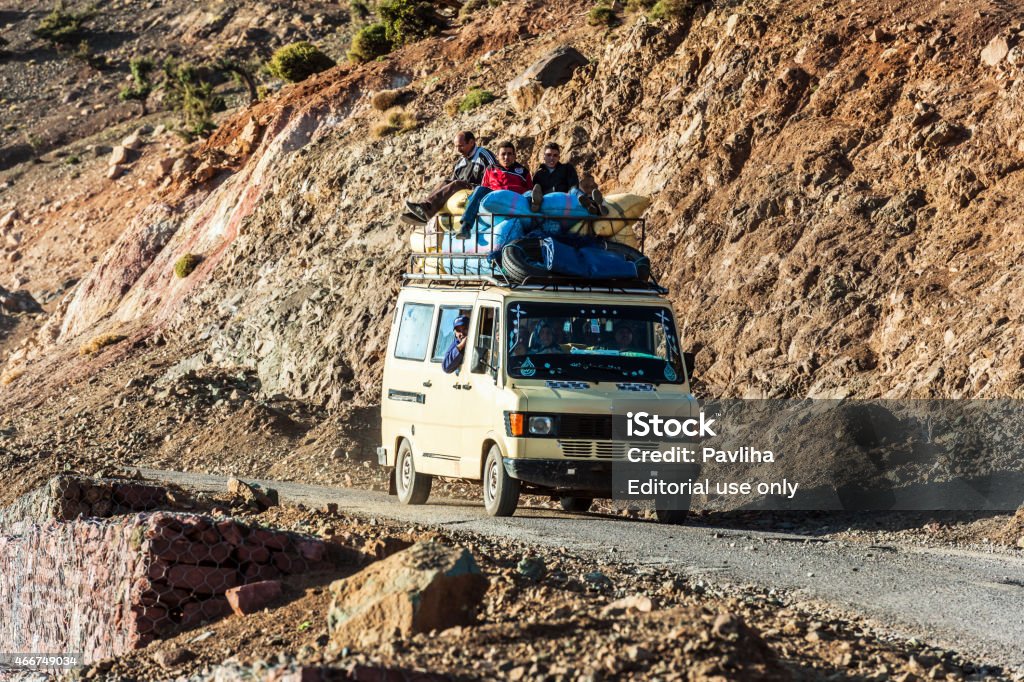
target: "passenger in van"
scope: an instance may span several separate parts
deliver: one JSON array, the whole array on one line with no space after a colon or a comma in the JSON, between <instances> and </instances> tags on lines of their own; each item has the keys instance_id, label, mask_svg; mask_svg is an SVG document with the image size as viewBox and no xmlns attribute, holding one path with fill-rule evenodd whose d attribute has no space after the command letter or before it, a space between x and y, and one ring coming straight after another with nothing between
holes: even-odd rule
<instances>
[{"instance_id":1,"label":"passenger in van","mask_svg":"<svg viewBox=\"0 0 1024 682\"><path fill-rule=\"evenodd\" d=\"M425 223L441 209L452 195L461 190L474 188L481 184L487 168L497 163L495 156L488 150L476 144L475 135L470 131L460 131L455 138L455 146L461 157L454 167L452 177L434 188L423 201L406 200L406 204L411 215Z\"/></svg>"},{"instance_id":2,"label":"passenger in van","mask_svg":"<svg viewBox=\"0 0 1024 682\"><path fill-rule=\"evenodd\" d=\"M639 350L634 344L633 330L629 325L623 324L619 324L615 326L614 335L614 342L609 349L621 352L635 352Z\"/></svg>"},{"instance_id":3,"label":"passenger in van","mask_svg":"<svg viewBox=\"0 0 1024 682\"><path fill-rule=\"evenodd\" d=\"M532 353L563 353L565 352L557 342L555 332L551 324L544 322L537 330L532 349Z\"/></svg>"},{"instance_id":4,"label":"passenger in van","mask_svg":"<svg viewBox=\"0 0 1024 682\"><path fill-rule=\"evenodd\" d=\"M556 142L548 142L543 149L543 163L534 174L534 187L531 193L531 211L540 212L543 195L555 192L569 193L577 197L583 207L593 215L607 214L607 209L603 208L603 197L596 187L588 194L581 189L581 182L574 165L560 162L561 148Z\"/></svg>"},{"instance_id":5,"label":"passenger in van","mask_svg":"<svg viewBox=\"0 0 1024 682\"><path fill-rule=\"evenodd\" d=\"M474 189L467 202L461 221L462 228L457 238L465 239L471 236L471 230L476 220L480 203L485 195L494 190L510 190L522 194L530 193L533 183L529 170L516 160L516 150L512 141L502 141L498 147L497 162L486 169L480 186Z\"/></svg>"},{"instance_id":6,"label":"passenger in van","mask_svg":"<svg viewBox=\"0 0 1024 682\"><path fill-rule=\"evenodd\" d=\"M442 362L442 368L445 373L452 373L459 369L463 361L468 335L468 329L469 319L466 315L461 315L455 319L453 326L455 337L447 350Z\"/></svg>"}]
</instances>

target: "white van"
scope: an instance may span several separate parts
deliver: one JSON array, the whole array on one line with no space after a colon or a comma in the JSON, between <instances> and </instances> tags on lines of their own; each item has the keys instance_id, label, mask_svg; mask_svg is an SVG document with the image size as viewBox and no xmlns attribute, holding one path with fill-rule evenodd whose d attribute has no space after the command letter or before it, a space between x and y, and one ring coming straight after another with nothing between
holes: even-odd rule
<instances>
[{"instance_id":1,"label":"white van","mask_svg":"<svg viewBox=\"0 0 1024 682\"><path fill-rule=\"evenodd\" d=\"M484 507L492 516L509 516L515 512L521 492L558 496L566 510L588 510L594 498L612 496L612 463L623 458L628 444L613 437L612 415L644 410L661 415L688 418L699 412L688 383L693 356L682 352L672 309L659 287L620 288L587 286L509 285L484 277L474 284L427 276L407 280L400 292L387 347L382 390L382 444L378 451L379 464L393 468L393 490L404 504L425 504L434 475L482 481ZM441 363L454 338L453 323L462 314L471 320L464 361L455 373L445 373ZM658 520L674 523L682 522L687 511L658 507Z\"/></svg>"}]
</instances>

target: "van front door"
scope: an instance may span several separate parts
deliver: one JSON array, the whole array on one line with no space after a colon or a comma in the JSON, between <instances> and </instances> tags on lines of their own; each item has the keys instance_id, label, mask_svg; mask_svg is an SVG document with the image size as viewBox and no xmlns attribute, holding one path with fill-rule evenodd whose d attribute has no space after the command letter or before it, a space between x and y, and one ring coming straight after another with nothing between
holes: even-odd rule
<instances>
[{"instance_id":1,"label":"van front door","mask_svg":"<svg viewBox=\"0 0 1024 682\"><path fill-rule=\"evenodd\" d=\"M444 373L442 366L442 361L454 338L454 321L461 315L470 316L472 308L472 303L441 306L432 338L434 342L432 346L424 382L429 402L428 409L424 411L425 417L417 434L417 442L423 464L417 463L417 470L426 474L456 477L460 475L461 442L462 422L460 414L463 406L461 384L468 371L470 353L466 352L462 365L456 373Z\"/></svg>"},{"instance_id":2,"label":"van front door","mask_svg":"<svg viewBox=\"0 0 1024 682\"><path fill-rule=\"evenodd\" d=\"M501 420L500 407L497 402L501 334L499 320L499 309L496 305L482 304L476 308L471 335L472 352L467 355L461 386L462 411L464 426L461 435L463 456L460 462L460 477L479 479L484 455L483 444L490 436L496 422Z\"/></svg>"}]
</instances>

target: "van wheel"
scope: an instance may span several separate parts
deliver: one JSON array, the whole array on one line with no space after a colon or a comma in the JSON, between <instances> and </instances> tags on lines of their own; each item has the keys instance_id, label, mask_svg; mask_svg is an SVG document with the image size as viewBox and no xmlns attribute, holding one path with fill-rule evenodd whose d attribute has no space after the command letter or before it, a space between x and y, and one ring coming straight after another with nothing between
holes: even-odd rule
<instances>
[{"instance_id":1,"label":"van wheel","mask_svg":"<svg viewBox=\"0 0 1024 682\"><path fill-rule=\"evenodd\" d=\"M420 505L426 502L430 494L432 483L432 476L416 473L411 446L408 441L403 440L398 452L396 464L395 479L398 497L401 504Z\"/></svg>"},{"instance_id":2,"label":"van wheel","mask_svg":"<svg viewBox=\"0 0 1024 682\"><path fill-rule=\"evenodd\" d=\"M483 488L484 506L489 515L499 517L505 517L513 515L517 507L520 494L520 481L509 476L503 464L501 452L497 445L492 445L489 451L484 465Z\"/></svg>"},{"instance_id":3,"label":"van wheel","mask_svg":"<svg viewBox=\"0 0 1024 682\"><path fill-rule=\"evenodd\" d=\"M564 496L560 498L561 507L564 511L571 512L585 512L589 510L593 502L593 498Z\"/></svg>"}]
</instances>

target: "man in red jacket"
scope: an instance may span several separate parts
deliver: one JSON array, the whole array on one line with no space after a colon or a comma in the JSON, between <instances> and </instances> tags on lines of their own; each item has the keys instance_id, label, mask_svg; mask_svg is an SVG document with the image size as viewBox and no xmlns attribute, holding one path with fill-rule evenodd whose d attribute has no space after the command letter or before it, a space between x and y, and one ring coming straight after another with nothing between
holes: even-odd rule
<instances>
[{"instance_id":1,"label":"man in red jacket","mask_svg":"<svg viewBox=\"0 0 1024 682\"><path fill-rule=\"evenodd\" d=\"M504 141L498 146L497 163L486 169L481 185L492 190L510 190L522 194L531 190L534 185L529 170L516 161L516 151L512 141Z\"/></svg>"},{"instance_id":2,"label":"man in red jacket","mask_svg":"<svg viewBox=\"0 0 1024 682\"><path fill-rule=\"evenodd\" d=\"M516 151L512 141L504 141L498 146L497 162L486 169L480 187L475 188L468 199L461 221L462 228L455 238L468 239L472 233L472 228L476 220L480 202L488 192L498 190L509 190L521 194L531 193L533 183L530 171L516 161Z\"/></svg>"}]
</instances>

